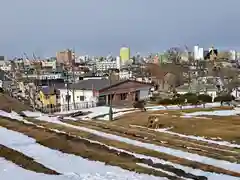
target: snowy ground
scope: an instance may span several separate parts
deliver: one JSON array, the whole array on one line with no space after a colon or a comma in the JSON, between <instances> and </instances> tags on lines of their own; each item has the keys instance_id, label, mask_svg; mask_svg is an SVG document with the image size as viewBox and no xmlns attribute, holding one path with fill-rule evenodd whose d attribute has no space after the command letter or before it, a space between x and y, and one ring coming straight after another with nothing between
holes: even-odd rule
<instances>
[{"instance_id":1,"label":"snowy ground","mask_svg":"<svg viewBox=\"0 0 240 180\"><path fill-rule=\"evenodd\" d=\"M153 106L145 107L149 110L155 111L158 110L176 110L180 109L180 107L176 105L164 106L158 105L160 106ZM186 109L199 108L203 108L203 105L199 105L195 106L196 105L192 106L194 105L185 105L187 106L182 106L182 109ZM207 103L205 106L205 108L217 107L220 106L220 103L216 102L218 103Z\"/></svg>"},{"instance_id":2,"label":"snowy ground","mask_svg":"<svg viewBox=\"0 0 240 180\"><path fill-rule=\"evenodd\" d=\"M82 119L91 119L101 115L105 117L100 118L98 119L107 120L108 120L109 107L107 106L101 106L99 107L90 108L86 109L82 109L81 111L86 112L90 112L92 113L79 117ZM176 105L166 106L159 105L157 106L147 106L146 109L150 111L167 110L175 110L180 109L180 107ZM112 116L115 118L119 117L125 114L134 112L139 110L132 108L113 108L113 112L115 112L116 113ZM220 103L207 103L205 108L216 107L220 106ZM204 107L201 105L197 106L193 106L187 105L189 106L184 106L181 108L185 109L189 109L199 107ZM55 115L66 114L77 112L77 110L73 110L75 111L68 111L59 113L55 113ZM129 112L124 112L127 111Z\"/></svg>"},{"instance_id":3,"label":"snowy ground","mask_svg":"<svg viewBox=\"0 0 240 180\"><path fill-rule=\"evenodd\" d=\"M232 110L224 110L208 111L201 111L190 113L185 113L184 116L187 117L202 116L232 116L240 114L240 110L238 109L234 109Z\"/></svg>"},{"instance_id":4,"label":"snowy ground","mask_svg":"<svg viewBox=\"0 0 240 180\"><path fill-rule=\"evenodd\" d=\"M115 140L121 142L123 142L137 146L142 147L160 152L163 152L167 154L186 159L198 162L205 164L211 165L229 170L233 171L238 172L240 168L240 164L231 163L226 161L221 160L217 160L212 158L201 156L197 154L190 153L179 150L174 149L165 147L163 146L158 146L153 144L145 143L127 138L107 133L102 132L84 127L82 127L76 126L61 122L55 119L52 120L52 117L44 117L42 116L37 119L39 119L45 121L51 122L74 128L79 130L91 133L108 139Z\"/></svg>"},{"instance_id":5,"label":"snowy ground","mask_svg":"<svg viewBox=\"0 0 240 180\"><path fill-rule=\"evenodd\" d=\"M132 111L122 112L118 112L114 114L113 113L113 118L116 119L119 117L120 117L126 114L132 113L137 111L138 110L134 110ZM105 115L104 117L97 118L100 120L109 120L109 115Z\"/></svg>"},{"instance_id":6,"label":"snowy ground","mask_svg":"<svg viewBox=\"0 0 240 180\"><path fill-rule=\"evenodd\" d=\"M147 129L150 130L160 132L173 135L189 139L193 139L194 140L206 142L211 144L215 144L223 146L231 147L236 148L240 148L240 145L238 144L234 144L227 141L222 141L221 138L214 138L219 140L215 141L217 140L212 140L211 138L211 140L204 137L189 135L182 134L170 131L170 130L174 128L172 127L168 127L170 128L166 128L154 129L155 130L151 129ZM132 127L142 128L146 129L146 127L135 125L129 125Z\"/></svg>"},{"instance_id":7,"label":"snowy ground","mask_svg":"<svg viewBox=\"0 0 240 180\"><path fill-rule=\"evenodd\" d=\"M48 175L37 173L30 171L24 169L2 158L0 158L0 178L3 180L15 180L13 179L22 180L33 180L31 179L38 180L66 180L70 179L74 180L74 177L60 176Z\"/></svg>"},{"instance_id":8,"label":"snowy ground","mask_svg":"<svg viewBox=\"0 0 240 180\"><path fill-rule=\"evenodd\" d=\"M42 164L49 168L58 172L65 176L69 176L73 175L74 179L78 179L80 180L84 179L95 180L107 180L111 179L118 180L125 180L129 179L136 180L155 180L160 179L159 177L149 176L150 175L139 174L121 169L121 168L110 166L108 166L103 163L94 161L90 161L82 158L78 156L62 153L62 152L50 149L39 144L33 139L20 133L5 129L6 128L0 128L0 138L0 144L20 152L28 156L33 158L37 162ZM0 174L0 178L6 180L8 179L3 178L2 174Z\"/></svg>"},{"instance_id":9,"label":"snowy ground","mask_svg":"<svg viewBox=\"0 0 240 180\"><path fill-rule=\"evenodd\" d=\"M45 166L62 174L61 176L39 174L23 169L10 162L0 158L0 179L11 180L16 178L16 173L19 180L28 180L32 179L55 180L69 179L76 180L107 180L111 179L116 180L125 180L129 179L134 180L166 179L136 173L124 170L120 168L105 165L104 163L86 160L78 156L63 153L48 148L36 143L35 140L28 137L20 133L8 130L0 127L0 144L1 144L18 151L34 159ZM64 123L59 121L57 116L53 117L49 117L48 115L38 112L24 111L24 114L29 117L33 117L40 120L52 122L84 131L106 138L117 141L122 142L156 151L161 152L178 157L221 168L232 171L239 172L240 164L232 163L227 161L219 160L183 151L156 145L114 135L83 127L76 126ZM196 175L208 177L209 180L235 180L240 179L235 177L207 172L176 164L156 158L124 151L126 152L135 156L135 157L149 159L156 163L168 164L185 171ZM169 131L171 129L158 129L158 131L182 137L210 143L222 145L231 147L240 148L240 145L228 143L230 142L208 140L203 137L189 136ZM183 115L187 117L193 117L203 115L209 115L228 116L240 114L240 110L223 110L219 111L187 113ZM83 117L83 119L91 119L97 116L104 115L101 119L108 120L109 107L96 107L85 110L93 112ZM137 111L132 108L119 109L113 108L114 114L114 118L119 117L125 114ZM0 116L23 121L23 117L14 112L8 113L0 110ZM168 106L167 108L163 106L154 106L150 107L147 107L148 110L153 111L164 109L179 109L179 106ZM206 107L215 107L219 106L219 103L206 104ZM185 106L183 109L195 108L195 106ZM75 118L65 117L65 119L78 120ZM129 112L123 112L127 110ZM124 150L118 149L120 151Z\"/></svg>"},{"instance_id":10,"label":"snowy ground","mask_svg":"<svg viewBox=\"0 0 240 180\"><path fill-rule=\"evenodd\" d=\"M195 140L207 142L212 144L216 144L220 145L225 146L236 148L240 148L240 145L236 144L233 144L229 142L225 141L216 141L207 139L203 137L198 136L186 135L170 131L168 131L172 128L166 128L162 129L156 129L156 131L165 133L175 135L177 136L186 138Z\"/></svg>"},{"instance_id":11,"label":"snowy ground","mask_svg":"<svg viewBox=\"0 0 240 180\"><path fill-rule=\"evenodd\" d=\"M240 168L240 164L231 163L226 161L218 160L198 155L199 154L194 154L175 149L169 148L162 146L158 146L153 144L145 143L127 138L107 133L102 132L84 127L81 127L72 125L58 121L56 117L52 117L42 116L37 119L41 120L55 123L70 127L94 134L105 138L118 141L123 142L137 146L142 147L153 150L176 156L177 157L184 158L198 162L211 165L229 170L236 171L237 173Z\"/></svg>"},{"instance_id":12,"label":"snowy ground","mask_svg":"<svg viewBox=\"0 0 240 180\"><path fill-rule=\"evenodd\" d=\"M141 175L123 170L119 168L104 165L103 163L90 161L77 156L61 153L42 146L38 144L32 139L19 133L0 128L0 137L5 137L0 139L0 143L6 146L19 151L33 158L38 162L46 166L47 167L63 174L63 176L54 176L36 175L36 178L45 180L60 179L70 179L103 180L107 179L122 180L133 179L139 180L144 179L160 179L146 175ZM56 117L49 117L44 114L37 118L39 119L56 123L71 127L107 138L145 148L161 152L183 158L207 164L213 165L217 167L228 169L237 172L240 168L240 164L231 163L226 161L217 160L202 156L173 149L142 142L102 132L87 128L74 126L60 122ZM236 180L239 178L212 173L190 168L151 157L132 153L136 157L151 159L156 163L170 164L177 168L183 169L185 171L197 175L206 176L209 180L213 180L217 179L222 180L228 179L229 180ZM9 168L12 168L24 176L23 180L27 180L34 177L35 173L30 173L27 171L17 167L6 161L0 159L0 161L4 163L4 173L1 174L1 164L0 167L0 178L3 177L7 180L11 180L12 174L10 172ZM14 119L21 120L24 119L16 113L7 113L0 110L0 115ZM93 171L97 169L97 172Z\"/></svg>"},{"instance_id":13,"label":"snowy ground","mask_svg":"<svg viewBox=\"0 0 240 180\"><path fill-rule=\"evenodd\" d=\"M240 164L231 163L226 161L221 160L217 160L212 158L201 156L197 154L190 153L179 150L174 149L147 143L145 143L127 138L111 134L102 132L87 128L83 127L75 126L69 124L63 123L60 122L60 124L87 132L106 138L117 141L122 142L140 147L143 147L152 150L165 153L171 155L178 157L183 158L194 161L199 162L205 164L211 165L229 170L233 171L238 172L240 168Z\"/></svg>"}]
</instances>

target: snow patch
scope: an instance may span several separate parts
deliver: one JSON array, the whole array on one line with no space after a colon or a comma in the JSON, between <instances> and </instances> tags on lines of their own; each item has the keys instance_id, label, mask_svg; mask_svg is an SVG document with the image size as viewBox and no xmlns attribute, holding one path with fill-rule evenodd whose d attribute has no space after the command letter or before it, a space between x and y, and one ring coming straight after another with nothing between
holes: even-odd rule
<instances>
[{"instance_id":1,"label":"snow patch","mask_svg":"<svg viewBox=\"0 0 240 180\"><path fill-rule=\"evenodd\" d=\"M240 168L240 164L232 163L227 161L219 160L195 154L174 149L156 145L135 140L115 135L98 131L90 128L76 126L58 121L54 122L68 127L69 127L77 129L97 135L105 138L118 141L123 142L137 146L146 148L152 150L165 153L168 154L178 157L183 158L201 163L207 164L233 171L238 172Z\"/></svg>"},{"instance_id":2,"label":"snow patch","mask_svg":"<svg viewBox=\"0 0 240 180\"><path fill-rule=\"evenodd\" d=\"M97 180L107 180L111 179L118 180L124 180L128 179L135 180L155 180L166 179L164 178L156 177L148 175L135 173L130 171L124 170L118 167L108 166L101 162L87 160L82 158L82 157L69 154L63 153L59 151L50 149L39 144L33 139L20 133L9 130L4 128L0 128L0 143L7 147L11 148L24 154L32 158L36 161L44 165L49 168L66 175L70 175L75 174L77 179L81 180L85 178L92 180L92 179ZM11 170L11 174L15 174L15 178L11 179L16 179L16 172ZM4 177L3 176L0 172L0 177Z\"/></svg>"},{"instance_id":3,"label":"snow patch","mask_svg":"<svg viewBox=\"0 0 240 180\"><path fill-rule=\"evenodd\" d=\"M38 117L44 115L40 112L36 111L37 112L27 111L22 111L23 114L28 117Z\"/></svg>"},{"instance_id":4,"label":"snow patch","mask_svg":"<svg viewBox=\"0 0 240 180\"><path fill-rule=\"evenodd\" d=\"M185 117L203 116L232 116L240 114L240 110L235 110L235 109L233 110L224 110L208 111L199 111L191 113L185 113L184 116Z\"/></svg>"},{"instance_id":5,"label":"snow patch","mask_svg":"<svg viewBox=\"0 0 240 180\"><path fill-rule=\"evenodd\" d=\"M214 144L230 147L236 148L240 148L240 145L236 144L233 144L229 142L225 141L219 141L209 140L203 137L198 136L186 135L170 131L168 130L171 130L166 128L164 129L158 129L154 130L156 131L169 134L175 135L177 136L186 138L200 141L207 142L213 144Z\"/></svg>"}]
</instances>

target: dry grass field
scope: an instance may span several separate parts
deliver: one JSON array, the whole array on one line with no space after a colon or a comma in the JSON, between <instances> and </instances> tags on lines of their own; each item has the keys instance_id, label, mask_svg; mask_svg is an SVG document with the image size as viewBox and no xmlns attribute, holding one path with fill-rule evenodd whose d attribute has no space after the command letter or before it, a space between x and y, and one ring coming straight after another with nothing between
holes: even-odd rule
<instances>
[{"instance_id":1,"label":"dry grass field","mask_svg":"<svg viewBox=\"0 0 240 180\"><path fill-rule=\"evenodd\" d=\"M181 110L183 111L177 110L158 111L150 112L152 111L146 112L139 112L135 113L127 114L115 121L108 123L111 124L127 127L130 125L135 125L142 126L146 127L148 121L148 117L153 114L159 116L159 120L162 128L172 127L171 131L189 135L203 136L207 138L220 138L223 140L234 142L240 144L240 116L231 116L223 117L211 116L196 118L191 118L183 117L181 113L187 113L199 111L204 111L202 110L208 111L224 109L231 109L228 107L218 107L220 108L202 109L198 109L200 108L195 109Z\"/></svg>"}]
</instances>

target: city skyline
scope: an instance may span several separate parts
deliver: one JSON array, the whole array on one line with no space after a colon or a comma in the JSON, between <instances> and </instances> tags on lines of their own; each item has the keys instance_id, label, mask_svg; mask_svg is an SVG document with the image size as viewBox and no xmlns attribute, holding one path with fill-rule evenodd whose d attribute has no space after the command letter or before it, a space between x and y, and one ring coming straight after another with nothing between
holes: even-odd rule
<instances>
[{"instance_id":1,"label":"city skyline","mask_svg":"<svg viewBox=\"0 0 240 180\"><path fill-rule=\"evenodd\" d=\"M10 56L20 56L25 52L30 55L34 52L39 56L48 56L55 55L56 52L67 48L75 48L76 52L92 55L105 55L109 53L118 54L121 46L130 46L132 54L139 52L145 54L149 52L157 52L165 50L170 47L187 45L191 47L198 44L202 47L208 48L213 45L217 47L233 49L239 50L240 45L238 41L240 28L237 24L239 15L238 9L240 2L235 0L221 1L212 0L212 1L203 0L197 3L190 0L178 1L170 0L166 1L152 0L149 2L142 0L124 0L120 1L102 0L101 1L91 0L86 1L72 0L70 4L63 0L41 1L36 1L24 0L20 1L8 0L1 4L2 8L0 12L1 31L0 36L0 54Z\"/></svg>"}]
</instances>

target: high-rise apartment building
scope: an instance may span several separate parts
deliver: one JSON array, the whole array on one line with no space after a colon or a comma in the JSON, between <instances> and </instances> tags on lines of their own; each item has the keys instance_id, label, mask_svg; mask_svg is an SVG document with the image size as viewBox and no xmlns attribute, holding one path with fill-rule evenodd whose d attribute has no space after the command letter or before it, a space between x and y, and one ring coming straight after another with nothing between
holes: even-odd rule
<instances>
[{"instance_id":1,"label":"high-rise apartment building","mask_svg":"<svg viewBox=\"0 0 240 180\"><path fill-rule=\"evenodd\" d=\"M71 50L67 49L68 50L58 52L56 53L57 63L62 64L68 65L72 64L73 52Z\"/></svg>"},{"instance_id":2,"label":"high-rise apartment building","mask_svg":"<svg viewBox=\"0 0 240 180\"><path fill-rule=\"evenodd\" d=\"M194 60L203 60L204 58L204 49L199 47L200 46L194 46Z\"/></svg>"},{"instance_id":3,"label":"high-rise apartment building","mask_svg":"<svg viewBox=\"0 0 240 180\"><path fill-rule=\"evenodd\" d=\"M122 64L126 64L130 59L130 48L126 47L122 47L120 50L120 56Z\"/></svg>"}]
</instances>

